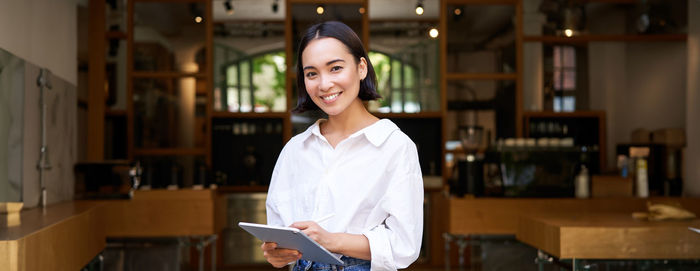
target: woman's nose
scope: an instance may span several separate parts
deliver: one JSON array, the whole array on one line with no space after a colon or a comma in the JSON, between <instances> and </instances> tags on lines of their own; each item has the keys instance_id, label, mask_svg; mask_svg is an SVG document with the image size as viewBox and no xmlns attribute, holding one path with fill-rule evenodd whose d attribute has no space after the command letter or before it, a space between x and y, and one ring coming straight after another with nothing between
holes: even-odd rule
<instances>
[{"instance_id":1,"label":"woman's nose","mask_svg":"<svg viewBox=\"0 0 700 271\"><path fill-rule=\"evenodd\" d=\"M333 84L333 83L330 76L321 76L320 85L321 92L322 91L328 91L332 88Z\"/></svg>"}]
</instances>

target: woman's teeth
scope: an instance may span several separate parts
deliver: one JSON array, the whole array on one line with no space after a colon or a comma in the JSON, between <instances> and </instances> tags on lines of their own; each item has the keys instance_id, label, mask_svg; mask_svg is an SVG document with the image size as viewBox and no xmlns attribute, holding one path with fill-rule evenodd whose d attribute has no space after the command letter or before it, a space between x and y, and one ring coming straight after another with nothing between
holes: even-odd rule
<instances>
[{"instance_id":1,"label":"woman's teeth","mask_svg":"<svg viewBox=\"0 0 700 271\"><path fill-rule=\"evenodd\" d=\"M339 96L340 93L335 93L337 94L333 94L328 96L322 97L323 100L328 101L332 100Z\"/></svg>"}]
</instances>

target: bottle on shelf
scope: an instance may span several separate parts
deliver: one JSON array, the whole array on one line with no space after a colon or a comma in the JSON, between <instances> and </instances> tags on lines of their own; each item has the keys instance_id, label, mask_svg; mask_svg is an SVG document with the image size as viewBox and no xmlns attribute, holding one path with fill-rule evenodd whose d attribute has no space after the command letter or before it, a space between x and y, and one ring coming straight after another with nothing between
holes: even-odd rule
<instances>
[{"instance_id":1,"label":"bottle on shelf","mask_svg":"<svg viewBox=\"0 0 700 271\"><path fill-rule=\"evenodd\" d=\"M578 198L588 198L589 196L589 179L588 170L586 166L585 165L581 165L581 169L579 173L575 178L575 196Z\"/></svg>"},{"instance_id":2,"label":"bottle on shelf","mask_svg":"<svg viewBox=\"0 0 700 271\"><path fill-rule=\"evenodd\" d=\"M649 197L648 175L647 174L647 162L644 157L640 157L636 159L636 196L638 197L645 198Z\"/></svg>"}]
</instances>

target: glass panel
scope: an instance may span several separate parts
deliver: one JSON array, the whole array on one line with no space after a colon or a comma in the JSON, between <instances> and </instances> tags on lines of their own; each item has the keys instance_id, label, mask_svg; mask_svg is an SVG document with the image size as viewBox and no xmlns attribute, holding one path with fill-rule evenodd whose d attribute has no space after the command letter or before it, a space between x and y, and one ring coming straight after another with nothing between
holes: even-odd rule
<instances>
[{"instance_id":1,"label":"glass panel","mask_svg":"<svg viewBox=\"0 0 700 271\"><path fill-rule=\"evenodd\" d=\"M267 118L247 119L213 119L212 143L215 147L212 152L214 174L220 184L227 185L265 185L269 183L276 160L282 148L283 138L283 124L282 119Z\"/></svg>"},{"instance_id":2,"label":"glass panel","mask_svg":"<svg viewBox=\"0 0 700 271\"><path fill-rule=\"evenodd\" d=\"M312 4L294 4L292 7L292 29L294 29L292 40L295 59L297 54L298 44L303 34L311 25L326 21L341 21L353 29L358 36L362 39L362 13L360 13L362 5L356 4L324 4L320 5ZM317 14L318 7L323 7L323 14Z\"/></svg>"},{"instance_id":3,"label":"glass panel","mask_svg":"<svg viewBox=\"0 0 700 271\"><path fill-rule=\"evenodd\" d=\"M106 21L106 31L118 31L126 33L127 18L127 14L126 9L127 5L126 0L107 0L106 3L106 11L105 15Z\"/></svg>"},{"instance_id":4,"label":"glass panel","mask_svg":"<svg viewBox=\"0 0 700 271\"><path fill-rule=\"evenodd\" d=\"M594 3L578 2L573 2L565 4L558 4L554 2L542 2L538 9L529 12L525 12L524 17L526 35L536 34L541 31L534 30L538 25L532 22L539 22L543 17L546 21L540 24L542 35L552 35L561 36L565 35L565 29L571 29L573 35L603 35L644 34L670 34L687 33L687 9L688 1L682 0L669 0L665 1L637 1L626 3L606 3L598 2Z\"/></svg>"},{"instance_id":5,"label":"glass panel","mask_svg":"<svg viewBox=\"0 0 700 271\"><path fill-rule=\"evenodd\" d=\"M136 78L133 83L134 87L133 99L134 103L134 147L139 148L183 148L204 147L203 142L200 138L203 131L200 126L203 115L196 112L197 106L195 91L197 80L204 80L191 77L173 79L146 79Z\"/></svg>"},{"instance_id":6,"label":"glass panel","mask_svg":"<svg viewBox=\"0 0 700 271\"><path fill-rule=\"evenodd\" d=\"M458 130L459 126L476 125L483 127L483 135L481 144L485 145L491 142L497 138L506 138L515 136L515 81L481 80L461 80L459 81L449 81L447 87L448 111L446 124L448 140L458 140Z\"/></svg>"},{"instance_id":7,"label":"glass panel","mask_svg":"<svg viewBox=\"0 0 700 271\"><path fill-rule=\"evenodd\" d=\"M209 178L204 156L197 156L184 155L180 156L138 156L133 159L140 162L143 168L142 179L141 186L149 186L154 189L171 187L172 188L180 188L191 187L194 185L210 185L211 179Z\"/></svg>"},{"instance_id":8,"label":"glass panel","mask_svg":"<svg viewBox=\"0 0 700 271\"><path fill-rule=\"evenodd\" d=\"M248 22L234 23L228 22L216 25L214 58L215 68L214 76L215 86L214 91L216 111L242 112L286 112L286 89L285 81L286 63L284 49L284 22ZM237 13L233 13L231 18L233 19Z\"/></svg>"},{"instance_id":9,"label":"glass panel","mask_svg":"<svg viewBox=\"0 0 700 271\"><path fill-rule=\"evenodd\" d=\"M564 77L563 78L563 90L568 91L575 90L576 86L576 71L572 69L568 69L570 70L564 70L563 73Z\"/></svg>"},{"instance_id":10,"label":"glass panel","mask_svg":"<svg viewBox=\"0 0 700 271\"><path fill-rule=\"evenodd\" d=\"M515 45L515 33L513 21L515 17L515 6L507 5L448 5L447 12L451 15L447 21L447 63L447 71L451 73L510 73L515 71L515 60L516 56Z\"/></svg>"},{"instance_id":11,"label":"glass panel","mask_svg":"<svg viewBox=\"0 0 700 271\"><path fill-rule=\"evenodd\" d=\"M426 13L419 18L412 9L405 9L404 14L400 11L391 14L380 11L375 12L370 8L370 58L377 74L378 80L378 90L384 99L369 103L370 111L386 113L391 112L396 113L400 112L413 113L423 111L439 111L440 105L440 94L437 75L439 70L438 38L431 38L428 34L431 29L437 27L438 23L437 15L433 16L427 14L428 10L437 9L437 2L425 1ZM374 5L386 7L388 1L379 0Z\"/></svg>"},{"instance_id":12,"label":"glass panel","mask_svg":"<svg viewBox=\"0 0 700 271\"><path fill-rule=\"evenodd\" d=\"M107 40L106 49L106 67L105 78L106 82L105 87L105 99L107 108L113 110L126 110L126 59L127 43L125 40L113 39Z\"/></svg>"},{"instance_id":13,"label":"glass panel","mask_svg":"<svg viewBox=\"0 0 700 271\"><path fill-rule=\"evenodd\" d=\"M204 23L204 3L173 3L151 2L136 2L134 16L134 71L162 71L199 72L206 70L205 55L206 27Z\"/></svg>"}]
</instances>

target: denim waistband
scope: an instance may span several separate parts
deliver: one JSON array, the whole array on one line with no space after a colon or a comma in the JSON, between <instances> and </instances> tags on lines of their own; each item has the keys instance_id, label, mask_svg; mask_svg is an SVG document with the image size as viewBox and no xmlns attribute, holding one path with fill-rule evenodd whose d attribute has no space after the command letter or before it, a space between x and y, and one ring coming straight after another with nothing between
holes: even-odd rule
<instances>
[{"instance_id":1,"label":"denim waistband","mask_svg":"<svg viewBox=\"0 0 700 271\"><path fill-rule=\"evenodd\" d=\"M342 256L341 259L344 263L343 265L338 265L315 262L304 260L298 260L295 264L294 271L322 270L341 271L366 271L370 270L371 262L367 260L358 259L352 257Z\"/></svg>"}]
</instances>

